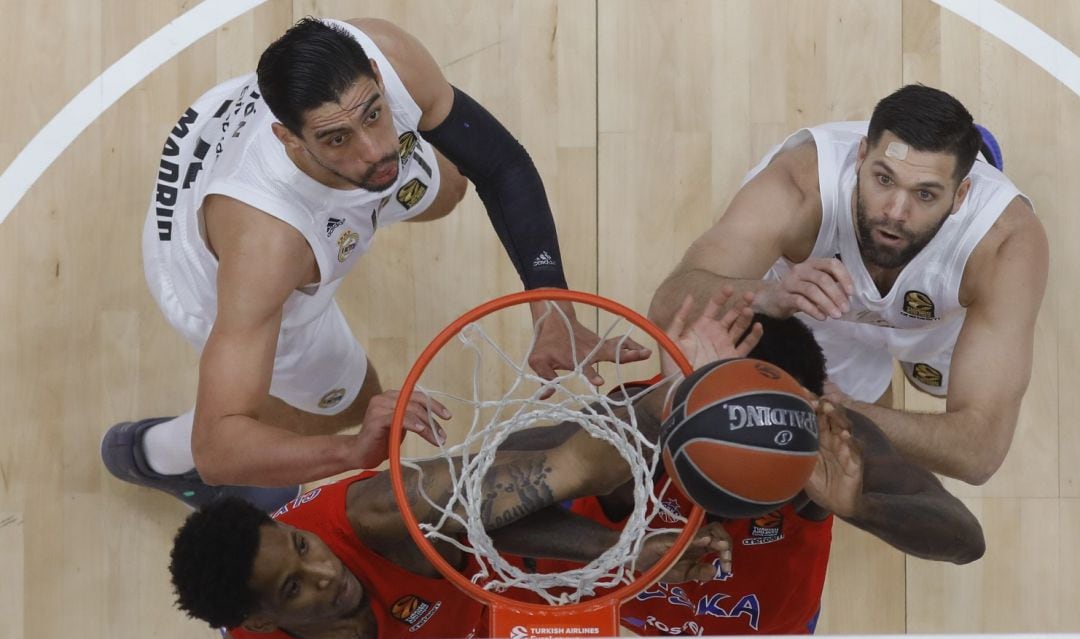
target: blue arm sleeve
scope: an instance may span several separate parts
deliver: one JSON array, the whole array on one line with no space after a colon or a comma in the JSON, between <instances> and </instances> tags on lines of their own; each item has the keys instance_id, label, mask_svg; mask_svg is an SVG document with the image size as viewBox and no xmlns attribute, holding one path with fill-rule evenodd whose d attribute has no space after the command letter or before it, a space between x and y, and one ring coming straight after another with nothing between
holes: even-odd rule
<instances>
[{"instance_id":1,"label":"blue arm sleeve","mask_svg":"<svg viewBox=\"0 0 1080 639\"><path fill-rule=\"evenodd\" d=\"M465 93L454 87L454 100L452 108L445 120L434 128L420 133L446 157L473 183L495 229L526 289L545 287L566 288L557 233L542 181L528 153L495 117Z\"/></svg>"}]
</instances>

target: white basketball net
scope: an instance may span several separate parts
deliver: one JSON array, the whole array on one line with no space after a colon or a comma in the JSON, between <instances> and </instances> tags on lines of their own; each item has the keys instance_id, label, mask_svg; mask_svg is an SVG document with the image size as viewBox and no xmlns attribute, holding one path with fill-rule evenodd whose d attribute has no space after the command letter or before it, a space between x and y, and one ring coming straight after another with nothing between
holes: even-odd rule
<instances>
[{"instance_id":1,"label":"white basketball net","mask_svg":"<svg viewBox=\"0 0 1080 639\"><path fill-rule=\"evenodd\" d=\"M616 400L589 383L580 366L548 382L528 370L527 357L535 345L535 329L533 340L521 361L513 361L477 323L467 325L457 336L461 346L472 353L472 397L465 398L418 385L431 399L472 407L471 425L462 442L441 447L435 459L445 459L453 482L453 495L447 503L437 503L423 491L423 481L417 482L421 497L442 515L435 524L421 524L421 530L430 541L443 541L475 556L480 569L471 579L489 591L502 592L513 587L531 590L553 606L574 603L595 595L598 588L609 589L633 582L638 556L647 537L671 530L648 525L659 515L668 522L686 522L686 518L663 504L652 487L660 456L659 448L639 433L635 411L625 410L632 401L622 392ZM500 445L512 434L521 430L565 422L577 424L592 436L611 443L631 468L635 506L616 544L584 567L564 572L546 574L525 572L499 555L481 520L482 483ZM513 372L513 381L501 396L484 399L481 380L487 362L488 354ZM629 337L635 326L620 316L601 334L601 341L618 334L620 347ZM455 521L467 531L467 545L458 536L440 532L448 521ZM565 312L549 302L541 323L553 312L572 332ZM615 362L614 390L626 390L619 362ZM402 459L402 466L422 472L415 460ZM587 361L593 353L579 354L574 343L574 361ZM514 396L535 385L537 390L523 399ZM555 395L545 400L539 398L553 388ZM455 414L455 424L467 416ZM429 410L432 421L438 417ZM451 462L460 456L459 465Z\"/></svg>"}]
</instances>

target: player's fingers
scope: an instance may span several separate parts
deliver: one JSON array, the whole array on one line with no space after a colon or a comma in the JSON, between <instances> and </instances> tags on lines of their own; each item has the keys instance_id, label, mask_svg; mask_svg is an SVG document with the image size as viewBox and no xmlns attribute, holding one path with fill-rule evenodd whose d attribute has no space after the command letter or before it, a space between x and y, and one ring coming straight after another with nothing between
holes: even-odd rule
<instances>
[{"instance_id":1,"label":"player's fingers","mask_svg":"<svg viewBox=\"0 0 1080 639\"><path fill-rule=\"evenodd\" d=\"M815 303L810 299L797 293L792 293L792 303L796 310L804 313L820 321L825 321L829 316Z\"/></svg>"},{"instance_id":2,"label":"player's fingers","mask_svg":"<svg viewBox=\"0 0 1080 639\"><path fill-rule=\"evenodd\" d=\"M530 366L538 376L546 380L550 380L556 377L556 371L554 367L554 363L549 359L533 354L529 359Z\"/></svg>"},{"instance_id":3,"label":"player's fingers","mask_svg":"<svg viewBox=\"0 0 1080 639\"><path fill-rule=\"evenodd\" d=\"M685 327L686 320L689 314L693 304L693 297L688 294L684 298L679 308L674 315L667 329L666 334L673 340L678 341L682 335Z\"/></svg>"},{"instance_id":4,"label":"player's fingers","mask_svg":"<svg viewBox=\"0 0 1080 639\"><path fill-rule=\"evenodd\" d=\"M602 376L600 376L594 365L587 365L582 367L582 374L593 386L600 386L604 384L604 380Z\"/></svg>"},{"instance_id":5,"label":"player's fingers","mask_svg":"<svg viewBox=\"0 0 1080 639\"><path fill-rule=\"evenodd\" d=\"M618 345L617 357L618 361L628 363L648 359L651 355L651 349L640 344L629 338L623 339L619 338L617 341Z\"/></svg>"},{"instance_id":6,"label":"player's fingers","mask_svg":"<svg viewBox=\"0 0 1080 639\"><path fill-rule=\"evenodd\" d=\"M753 313L751 309L745 305L737 309L737 314L733 319L733 321L728 331L734 341L738 339L750 326L753 320Z\"/></svg>"},{"instance_id":7,"label":"player's fingers","mask_svg":"<svg viewBox=\"0 0 1080 639\"><path fill-rule=\"evenodd\" d=\"M763 335L763 327L761 323L755 323L750 331L737 346L737 352L738 356L743 357L747 356L759 343Z\"/></svg>"},{"instance_id":8,"label":"player's fingers","mask_svg":"<svg viewBox=\"0 0 1080 639\"><path fill-rule=\"evenodd\" d=\"M836 282L837 282L849 298L854 292L854 287L853 280L846 266L839 260L835 258L828 258L822 266L823 269L828 271Z\"/></svg>"},{"instance_id":9,"label":"player's fingers","mask_svg":"<svg viewBox=\"0 0 1080 639\"><path fill-rule=\"evenodd\" d=\"M425 440L434 445L438 446L446 441L446 436L445 432L439 424L433 420L429 421L421 420L407 416L404 425L405 430L418 434Z\"/></svg>"},{"instance_id":10,"label":"player's fingers","mask_svg":"<svg viewBox=\"0 0 1080 639\"><path fill-rule=\"evenodd\" d=\"M448 408L422 391L418 390L414 390L412 397L410 399L429 409L433 413L444 419L450 419L452 416Z\"/></svg>"},{"instance_id":11,"label":"player's fingers","mask_svg":"<svg viewBox=\"0 0 1080 639\"><path fill-rule=\"evenodd\" d=\"M840 307L827 293L818 282L808 279L797 283L794 292L807 299L823 313L827 316L837 320L843 315Z\"/></svg>"},{"instance_id":12,"label":"player's fingers","mask_svg":"<svg viewBox=\"0 0 1080 639\"><path fill-rule=\"evenodd\" d=\"M831 270L814 269L807 278L815 283L837 308L843 312L849 311L849 303L850 293L844 290L843 286L836 278L835 273Z\"/></svg>"}]
</instances>

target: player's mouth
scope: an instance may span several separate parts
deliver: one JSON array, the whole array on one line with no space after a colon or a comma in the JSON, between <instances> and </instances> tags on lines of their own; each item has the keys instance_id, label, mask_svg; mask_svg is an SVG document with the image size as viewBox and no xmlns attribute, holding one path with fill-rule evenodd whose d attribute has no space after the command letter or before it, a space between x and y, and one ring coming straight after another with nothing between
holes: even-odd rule
<instances>
[{"instance_id":1,"label":"player's mouth","mask_svg":"<svg viewBox=\"0 0 1080 639\"><path fill-rule=\"evenodd\" d=\"M362 598L362 587L359 583L348 571L344 571L342 577L342 583L334 600L334 608L338 610L352 610L358 605Z\"/></svg>"},{"instance_id":2,"label":"player's mouth","mask_svg":"<svg viewBox=\"0 0 1080 639\"><path fill-rule=\"evenodd\" d=\"M905 242L905 238L903 236L879 228L874 230L875 239L881 244L892 246L900 246Z\"/></svg>"},{"instance_id":3,"label":"player's mouth","mask_svg":"<svg viewBox=\"0 0 1080 639\"><path fill-rule=\"evenodd\" d=\"M371 182L380 185L387 185L396 179L398 171L398 164L395 160L394 162L389 162L384 166L376 170L371 176Z\"/></svg>"}]
</instances>

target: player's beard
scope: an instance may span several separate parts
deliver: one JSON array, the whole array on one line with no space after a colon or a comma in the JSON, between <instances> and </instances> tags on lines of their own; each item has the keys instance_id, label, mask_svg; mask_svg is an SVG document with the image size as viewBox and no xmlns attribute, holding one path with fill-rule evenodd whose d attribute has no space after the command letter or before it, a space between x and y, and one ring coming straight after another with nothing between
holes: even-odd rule
<instances>
[{"instance_id":1,"label":"player's beard","mask_svg":"<svg viewBox=\"0 0 1080 639\"><path fill-rule=\"evenodd\" d=\"M342 173L325 163L309 150L308 154L320 166L350 184L365 191L378 192L388 189L396 181L400 174L400 170L388 179L385 184L377 184L372 181L375 173L392 163L396 164L399 160L398 151L391 152L370 166L359 179L354 179Z\"/></svg>"},{"instance_id":2,"label":"player's beard","mask_svg":"<svg viewBox=\"0 0 1080 639\"><path fill-rule=\"evenodd\" d=\"M896 269L905 266L930 242L948 219L948 215L942 216L941 220L932 228L923 233L914 233L904 228L901 224L888 222L874 223L868 218L860 187L860 181L857 176L856 187L856 228L859 240L859 249L864 262L885 269ZM872 233L876 228L902 238L907 243L901 246L893 247L879 244Z\"/></svg>"}]
</instances>

